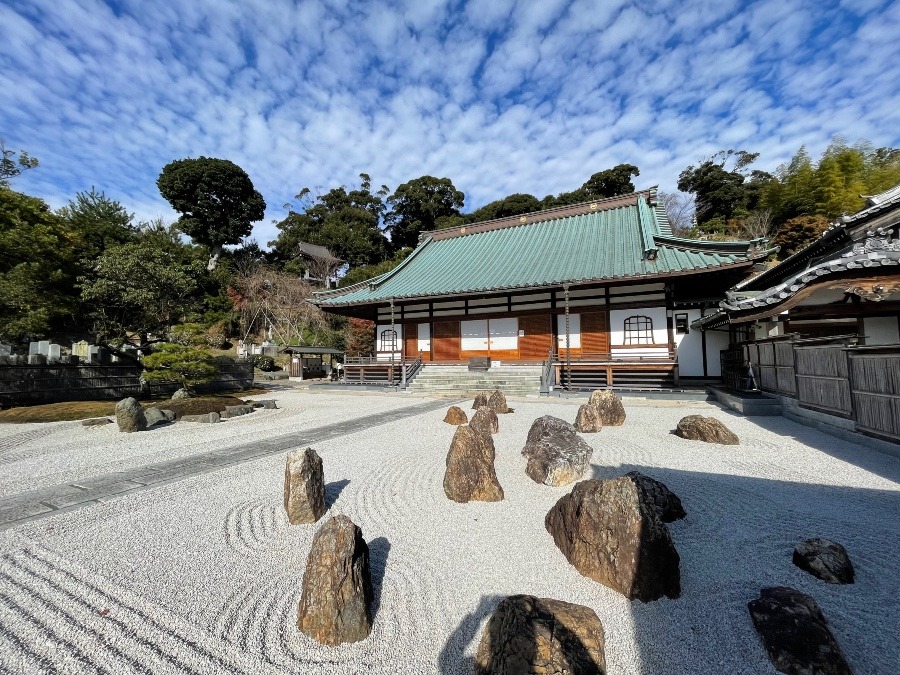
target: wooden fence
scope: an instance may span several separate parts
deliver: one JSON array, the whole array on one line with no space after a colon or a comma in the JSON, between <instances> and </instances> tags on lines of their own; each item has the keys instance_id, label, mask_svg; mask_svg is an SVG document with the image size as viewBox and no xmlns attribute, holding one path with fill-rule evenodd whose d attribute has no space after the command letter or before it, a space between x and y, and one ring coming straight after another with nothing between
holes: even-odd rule
<instances>
[{"instance_id":1,"label":"wooden fence","mask_svg":"<svg viewBox=\"0 0 900 675\"><path fill-rule=\"evenodd\" d=\"M51 364L47 365L0 365L0 405L8 406L83 400L116 400L131 396L141 397L141 367L133 365L83 365ZM253 366L249 363L220 364L220 374L213 382L196 387L199 392L235 391L251 387L253 380ZM172 393L181 386L176 382L160 382L150 385L151 394Z\"/></svg>"},{"instance_id":2,"label":"wooden fence","mask_svg":"<svg viewBox=\"0 0 900 675\"><path fill-rule=\"evenodd\" d=\"M795 398L802 407L853 420L859 431L900 442L900 346L868 347L851 346L846 339L840 337L814 340L799 340L783 339L744 344L745 356L760 390Z\"/></svg>"}]
</instances>

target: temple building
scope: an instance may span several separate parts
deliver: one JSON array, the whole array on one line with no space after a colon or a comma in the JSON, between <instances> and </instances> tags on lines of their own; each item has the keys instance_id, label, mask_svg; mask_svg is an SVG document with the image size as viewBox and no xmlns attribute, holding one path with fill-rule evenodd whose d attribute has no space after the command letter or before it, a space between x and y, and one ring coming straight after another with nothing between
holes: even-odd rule
<instances>
[{"instance_id":1,"label":"temple building","mask_svg":"<svg viewBox=\"0 0 900 675\"><path fill-rule=\"evenodd\" d=\"M688 378L718 378L720 371L719 351L728 347L728 333L693 330L690 325L717 309L727 290L744 279L768 254L764 240L717 242L674 237L666 214L653 189L577 205L423 233L416 249L394 270L358 285L317 293L315 302L325 311L375 321L376 361L396 363L419 358L430 364L456 364L487 357L494 364L546 364L556 369L555 381L563 386L608 386L639 382L667 385Z\"/></svg>"}]
</instances>

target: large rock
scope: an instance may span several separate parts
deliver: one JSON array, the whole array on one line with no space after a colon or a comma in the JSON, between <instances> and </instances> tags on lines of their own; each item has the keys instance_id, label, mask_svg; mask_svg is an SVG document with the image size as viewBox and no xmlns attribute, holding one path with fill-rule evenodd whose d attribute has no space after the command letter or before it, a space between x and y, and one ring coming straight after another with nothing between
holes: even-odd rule
<instances>
[{"instance_id":1,"label":"large rock","mask_svg":"<svg viewBox=\"0 0 900 675\"><path fill-rule=\"evenodd\" d=\"M525 673L588 675L602 675L606 673L604 629L595 612L590 608L557 600L524 595L514 595L504 599L489 620L481 639L475 659L475 675L519 675Z\"/></svg>"},{"instance_id":2,"label":"large rock","mask_svg":"<svg viewBox=\"0 0 900 675\"><path fill-rule=\"evenodd\" d=\"M621 400L612 390L595 390L591 395L588 403L596 409L602 425L607 426L620 426L624 424L626 417L625 411Z\"/></svg>"},{"instance_id":3,"label":"large rock","mask_svg":"<svg viewBox=\"0 0 900 675\"><path fill-rule=\"evenodd\" d=\"M192 397L189 391L183 388L180 388L173 393L170 400L178 400L187 399Z\"/></svg>"},{"instance_id":4,"label":"large rock","mask_svg":"<svg viewBox=\"0 0 900 675\"><path fill-rule=\"evenodd\" d=\"M318 531L313 539L302 581L302 591L298 611L297 627L304 633L322 644L333 645L362 640L368 636L372 627L371 606L373 597L368 548L361 531L348 517L341 515L329 519Z\"/></svg>"},{"instance_id":5,"label":"large rock","mask_svg":"<svg viewBox=\"0 0 900 675\"><path fill-rule=\"evenodd\" d=\"M504 497L504 492L498 481L494 467L495 451L492 436L483 430L474 429L471 425L462 425L457 428L446 459L446 467L443 485L445 493L450 500L463 503L471 501L501 501Z\"/></svg>"},{"instance_id":6,"label":"large rock","mask_svg":"<svg viewBox=\"0 0 900 675\"><path fill-rule=\"evenodd\" d=\"M508 408L506 399L504 394L501 390L497 389L488 398L487 406L494 410L497 414L506 414L510 412L510 409Z\"/></svg>"},{"instance_id":7,"label":"large rock","mask_svg":"<svg viewBox=\"0 0 900 675\"><path fill-rule=\"evenodd\" d=\"M653 504L662 521L667 523L684 518L686 515L679 497L672 492L665 484L637 471L631 471L624 476L631 479L643 493L645 500Z\"/></svg>"},{"instance_id":8,"label":"large rock","mask_svg":"<svg viewBox=\"0 0 900 675\"><path fill-rule=\"evenodd\" d=\"M795 565L821 579L831 584L849 584L854 583L855 572L846 550L841 544L825 538L813 538L799 544L795 547L792 560Z\"/></svg>"},{"instance_id":9,"label":"large rock","mask_svg":"<svg viewBox=\"0 0 900 675\"><path fill-rule=\"evenodd\" d=\"M148 428L161 423L167 423L170 421L166 415L159 409L151 407L146 409L144 412Z\"/></svg>"},{"instance_id":10,"label":"large rock","mask_svg":"<svg viewBox=\"0 0 900 675\"><path fill-rule=\"evenodd\" d=\"M552 486L561 486L575 481L583 476L588 467L593 450L583 439L578 436L574 426L563 420L550 416L542 416L532 424L522 454L529 459L526 466L526 474L536 482Z\"/></svg>"},{"instance_id":11,"label":"large rock","mask_svg":"<svg viewBox=\"0 0 900 675\"><path fill-rule=\"evenodd\" d=\"M115 409L116 419L120 432L135 432L147 429L147 420L144 412L138 401L134 397L129 397L118 402Z\"/></svg>"},{"instance_id":12,"label":"large rock","mask_svg":"<svg viewBox=\"0 0 900 675\"><path fill-rule=\"evenodd\" d=\"M678 423L674 434L686 439L729 445L739 445L739 438L721 422L715 418L696 415L690 415L681 419Z\"/></svg>"},{"instance_id":13,"label":"large rock","mask_svg":"<svg viewBox=\"0 0 900 675\"><path fill-rule=\"evenodd\" d=\"M783 587L762 588L759 598L749 602L748 606L752 620L773 665L778 671L795 675L851 675L851 670L838 644L828 628L827 620L813 598L794 589Z\"/></svg>"},{"instance_id":14,"label":"large rock","mask_svg":"<svg viewBox=\"0 0 900 675\"><path fill-rule=\"evenodd\" d=\"M457 425L467 424L469 420L468 419L465 412L457 406L451 406L448 410L443 421L446 423L453 425Z\"/></svg>"},{"instance_id":15,"label":"large rock","mask_svg":"<svg viewBox=\"0 0 900 675\"><path fill-rule=\"evenodd\" d=\"M237 405L233 406L226 406L224 410L220 412L220 417L223 419L233 418L252 413L255 408L251 405Z\"/></svg>"},{"instance_id":16,"label":"large rock","mask_svg":"<svg viewBox=\"0 0 900 675\"><path fill-rule=\"evenodd\" d=\"M325 502L324 477L322 460L313 448L290 451L287 456L284 481L284 505L290 524L314 523L325 514Z\"/></svg>"},{"instance_id":17,"label":"large rock","mask_svg":"<svg viewBox=\"0 0 900 675\"><path fill-rule=\"evenodd\" d=\"M489 398L490 396L490 392L479 392L476 396L472 408L476 410L481 407L488 405Z\"/></svg>"},{"instance_id":18,"label":"large rock","mask_svg":"<svg viewBox=\"0 0 900 675\"><path fill-rule=\"evenodd\" d=\"M175 421L177 416L175 412L171 410L167 409L162 409L160 412L164 415L167 421L171 422Z\"/></svg>"},{"instance_id":19,"label":"large rock","mask_svg":"<svg viewBox=\"0 0 900 675\"><path fill-rule=\"evenodd\" d=\"M589 404L584 404L579 407L574 426L577 431L584 433L595 433L602 430L602 422L598 411L596 407Z\"/></svg>"},{"instance_id":20,"label":"large rock","mask_svg":"<svg viewBox=\"0 0 900 675\"><path fill-rule=\"evenodd\" d=\"M544 525L564 555L581 574L610 587L631 599L650 601L665 596L676 598L680 596L680 559L666 526L659 517L655 506L631 478L623 477L607 480L588 480L576 484L571 493L562 497L547 514Z\"/></svg>"},{"instance_id":21,"label":"large rock","mask_svg":"<svg viewBox=\"0 0 900 675\"><path fill-rule=\"evenodd\" d=\"M499 432L499 422L497 414L491 407L482 407L477 410L473 416L470 425L473 429L484 431L490 434L495 434Z\"/></svg>"}]
</instances>

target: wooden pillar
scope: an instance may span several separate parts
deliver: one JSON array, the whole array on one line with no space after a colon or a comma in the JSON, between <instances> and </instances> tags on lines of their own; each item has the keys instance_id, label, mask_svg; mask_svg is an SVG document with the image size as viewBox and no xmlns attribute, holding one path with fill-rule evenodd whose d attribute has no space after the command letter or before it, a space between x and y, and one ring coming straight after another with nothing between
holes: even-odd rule
<instances>
[{"instance_id":1,"label":"wooden pillar","mask_svg":"<svg viewBox=\"0 0 900 675\"><path fill-rule=\"evenodd\" d=\"M394 362L394 354L396 350L396 341L395 318L395 312L394 299L390 297L391 323L391 352L390 365L391 363L390 374L391 382L393 382Z\"/></svg>"},{"instance_id":2,"label":"wooden pillar","mask_svg":"<svg viewBox=\"0 0 900 675\"><path fill-rule=\"evenodd\" d=\"M565 284L563 287L564 291L565 313L565 325L566 359L566 390L570 389L571 385L571 369L570 356L571 352L570 339L570 318L569 295L569 285Z\"/></svg>"}]
</instances>

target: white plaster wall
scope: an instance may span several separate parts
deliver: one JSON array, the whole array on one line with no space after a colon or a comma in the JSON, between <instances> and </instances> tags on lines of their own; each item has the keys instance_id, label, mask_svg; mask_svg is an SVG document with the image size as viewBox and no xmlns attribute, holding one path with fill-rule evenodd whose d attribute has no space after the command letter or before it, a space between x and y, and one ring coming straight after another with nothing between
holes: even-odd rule
<instances>
[{"instance_id":1,"label":"white plaster wall","mask_svg":"<svg viewBox=\"0 0 900 675\"><path fill-rule=\"evenodd\" d=\"M610 346L624 345L624 323L626 318L639 315L649 317L653 324L653 339L656 344L668 344L666 307L653 307L636 309L610 310Z\"/></svg>"},{"instance_id":2,"label":"white plaster wall","mask_svg":"<svg viewBox=\"0 0 900 675\"><path fill-rule=\"evenodd\" d=\"M677 349L679 368L679 374L683 376L703 376L702 330L690 328L688 334L675 333L674 337ZM673 311L673 329L674 327L674 315L688 313L688 326L701 317L701 310L696 309Z\"/></svg>"},{"instance_id":3,"label":"white plaster wall","mask_svg":"<svg viewBox=\"0 0 900 675\"><path fill-rule=\"evenodd\" d=\"M863 319L864 333L866 337L866 345L875 345L896 344L900 343L900 329L897 317L885 316L887 317L868 317Z\"/></svg>"},{"instance_id":4,"label":"white plaster wall","mask_svg":"<svg viewBox=\"0 0 900 675\"><path fill-rule=\"evenodd\" d=\"M729 334L727 330L719 331L712 330L706 332L707 352L707 374L711 377L721 377L721 369L720 352L729 347Z\"/></svg>"}]
</instances>

